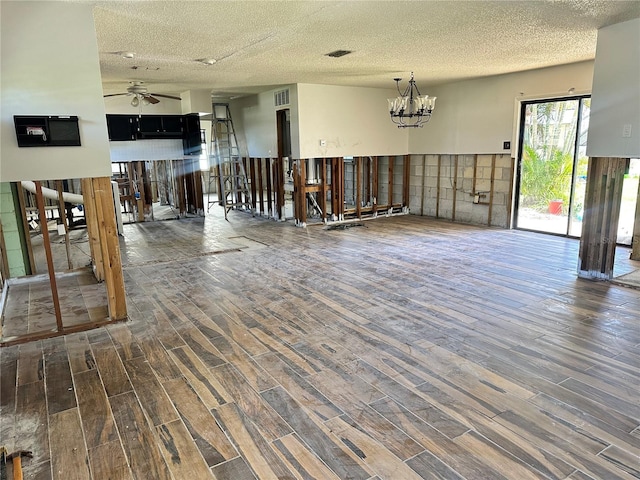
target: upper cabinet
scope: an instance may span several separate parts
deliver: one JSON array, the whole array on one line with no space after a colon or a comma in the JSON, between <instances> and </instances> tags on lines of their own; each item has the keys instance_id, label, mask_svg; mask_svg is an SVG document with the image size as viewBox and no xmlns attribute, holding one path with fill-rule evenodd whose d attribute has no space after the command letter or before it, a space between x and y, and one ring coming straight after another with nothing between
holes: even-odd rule
<instances>
[{"instance_id":1,"label":"upper cabinet","mask_svg":"<svg viewBox=\"0 0 640 480\"><path fill-rule=\"evenodd\" d=\"M128 141L136 139L137 129L137 115L131 115L109 114L107 117L107 124L109 140L116 141Z\"/></svg>"},{"instance_id":2,"label":"upper cabinet","mask_svg":"<svg viewBox=\"0 0 640 480\"><path fill-rule=\"evenodd\" d=\"M139 123L138 138L145 139L164 139L169 138L182 139L184 130L183 125L183 115L143 115L139 117Z\"/></svg>"},{"instance_id":3,"label":"upper cabinet","mask_svg":"<svg viewBox=\"0 0 640 480\"><path fill-rule=\"evenodd\" d=\"M198 114L189 114L184 116L184 126L183 145L184 155L200 155L202 152L202 143L200 123L200 119Z\"/></svg>"},{"instance_id":4,"label":"upper cabinet","mask_svg":"<svg viewBox=\"0 0 640 480\"><path fill-rule=\"evenodd\" d=\"M114 141L127 141L149 139L182 139L184 155L201 155L201 147L200 120L198 114L176 115L142 115L106 114L109 140Z\"/></svg>"}]
</instances>

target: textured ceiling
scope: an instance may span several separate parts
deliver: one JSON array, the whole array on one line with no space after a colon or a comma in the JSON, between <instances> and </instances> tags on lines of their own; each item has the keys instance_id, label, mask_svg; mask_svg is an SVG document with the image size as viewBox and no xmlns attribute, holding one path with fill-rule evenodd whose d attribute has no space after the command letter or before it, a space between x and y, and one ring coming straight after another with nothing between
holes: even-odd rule
<instances>
[{"instance_id":1,"label":"textured ceiling","mask_svg":"<svg viewBox=\"0 0 640 480\"><path fill-rule=\"evenodd\" d=\"M335 1L248 1L93 1L104 94L124 92L130 81L145 81L151 92L175 94L192 89L210 89L214 95L231 96L260 92L284 84L309 83L394 88L393 77L407 77L414 70L419 87L441 83L594 59L598 28L640 17L640 0L482 1L355 1ZM338 49L352 50L350 54L337 59L324 55ZM217 59L214 65L205 65L195 60L205 58ZM134 58L123 58L121 52L136 52Z\"/></svg>"}]
</instances>

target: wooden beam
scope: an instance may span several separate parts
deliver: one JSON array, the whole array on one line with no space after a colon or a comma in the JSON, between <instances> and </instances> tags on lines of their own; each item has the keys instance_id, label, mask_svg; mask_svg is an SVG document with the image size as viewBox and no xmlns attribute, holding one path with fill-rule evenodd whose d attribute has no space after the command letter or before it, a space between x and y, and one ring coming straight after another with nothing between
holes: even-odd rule
<instances>
[{"instance_id":1,"label":"wooden beam","mask_svg":"<svg viewBox=\"0 0 640 480\"><path fill-rule=\"evenodd\" d=\"M47 222L43 196L42 191L42 185L40 181L35 182L36 190L36 200L38 208L41 232L43 237L43 241L51 290L54 309L56 320L57 330L62 332L63 328L62 318L56 280Z\"/></svg>"},{"instance_id":2,"label":"wooden beam","mask_svg":"<svg viewBox=\"0 0 640 480\"><path fill-rule=\"evenodd\" d=\"M437 176L436 199L436 207L435 218L439 218L440 195L441 187L440 188L441 183L440 179L441 175L441 155L438 155L437 168Z\"/></svg>"},{"instance_id":3,"label":"wooden beam","mask_svg":"<svg viewBox=\"0 0 640 480\"><path fill-rule=\"evenodd\" d=\"M255 158L253 156L249 160L250 189L251 193L251 203L253 211L255 212L257 204L257 196L256 198L257 193L256 184L257 180L256 177Z\"/></svg>"},{"instance_id":4,"label":"wooden beam","mask_svg":"<svg viewBox=\"0 0 640 480\"><path fill-rule=\"evenodd\" d=\"M372 200L373 212L374 216L377 215L378 195L379 178L378 177L379 173L378 168L378 156L374 156L372 159Z\"/></svg>"},{"instance_id":5,"label":"wooden beam","mask_svg":"<svg viewBox=\"0 0 640 480\"><path fill-rule=\"evenodd\" d=\"M585 278L596 279L611 279L613 274L614 261L617 237L617 233L624 175L628 167L629 159L606 157L594 157L589 159L585 200L582 235L580 241L578 275Z\"/></svg>"},{"instance_id":6,"label":"wooden beam","mask_svg":"<svg viewBox=\"0 0 640 480\"><path fill-rule=\"evenodd\" d=\"M494 194L495 172L496 158L496 154L493 154L491 162L490 185L490 193L488 211L488 215L487 226L491 226L492 221L492 217ZM474 178L475 180L475 173ZM475 194L475 187L474 192Z\"/></svg>"},{"instance_id":7,"label":"wooden beam","mask_svg":"<svg viewBox=\"0 0 640 480\"><path fill-rule=\"evenodd\" d=\"M264 196L263 175L263 171L262 158L257 158L257 169L258 183L257 187L258 191L259 205L260 214L263 215L265 210L264 205Z\"/></svg>"},{"instance_id":8,"label":"wooden beam","mask_svg":"<svg viewBox=\"0 0 640 480\"><path fill-rule=\"evenodd\" d=\"M454 164L453 181L452 186L453 190L452 195L453 202L452 203L452 216L451 220L455 222L456 210L456 204L457 188L458 166L458 155L454 155Z\"/></svg>"},{"instance_id":9,"label":"wooden beam","mask_svg":"<svg viewBox=\"0 0 640 480\"><path fill-rule=\"evenodd\" d=\"M320 159L321 163L320 176L320 198L319 204L322 211L322 220L324 224L327 220L327 177L326 173L327 167L327 159L325 158Z\"/></svg>"},{"instance_id":10,"label":"wooden beam","mask_svg":"<svg viewBox=\"0 0 640 480\"><path fill-rule=\"evenodd\" d=\"M7 254L6 250L6 246L2 227L2 223L0 221L0 255L2 261L0 265L0 272L2 276L2 285L0 286L0 290L4 286L4 282L6 282L9 277L10 279L10 273Z\"/></svg>"},{"instance_id":11,"label":"wooden beam","mask_svg":"<svg viewBox=\"0 0 640 480\"><path fill-rule=\"evenodd\" d=\"M267 214L271 218L273 210L272 203L272 193L271 162L271 158L265 158L265 166L266 190Z\"/></svg>"},{"instance_id":12,"label":"wooden beam","mask_svg":"<svg viewBox=\"0 0 640 480\"><path fill-rule=\"evenodd\" d=\"M22 223L23 225L25 242L27 249L27 253L30 271L27 273L32 274L36 274L35 258L34 255L29 226L26 214L26 202L23 188L22 187L21 182L16 182L16 187Z\"/></svg>"},{"instance_id":13,"label":"wooden beam","mask_svg":"<svg viewBox=\"0 0 640 480\"><path fill-rule=\"evenodd\" d=\"M362 165L363 158L358 156L354 158L356 165L356 173L355 171L356 179L356 215L360 220L361 216L362 192L361 193L362 187L362 176L363 172Z\"/></svg>"},{"instance_id":14,"label":"wooden beam","mask_svg":"<svg viewBox=\"0 0 640 480\"><path fill-rule=\"evenodd\" d=\"M96 280L100 282L104 281L104 264L101 250L98 223L95 202L95 194L93 188L93 183L90 178L83 178L81 181L82 192L84 201L84 211L88 236L88 241L90 248L91 258L94 268L94 273Z\"/></svg>"},{"instance_id":15,"label":"wooden beam","mask_svg":"<svg viewBox=\"0 0 640 480\"><path fill-rule=\"evenodd\" d=\"M403 165L403 207L409 207L410 179L410 170L411 156L408 154L404 156Z\"/></svg>"},{"instance_id":16,"label":"wooden beam","mask_svg":"<svg viewBox=\"0 0 640 480\"><path fill-rule=\"evenodd\" d=\"M393 182L394 166L394 162L395 156L389 156L388 159L388 199L387 204L390 209L393 202Z\"/></svg>"},{"instance_id":17,"label":"wooden beam","mask_svg":"<svg viewBox=\"0 0 640 480\"><path fill-rule=\"evenodd\" d=\"M126 318L127 314L124 284L113 201L109 177L92 178L95 200L101 250L105 271L105 281L107 292L109 315L112 320L118 320Z\"/></svg>"},{"instance_id":18,"label":"wooden beam","mask_svg":"<svg viewBox=\"0 0 640 480\"><path fill-rule=\"evenodd\" d=\"M343 196L345 187L344 180L344 172L342 160L342 157L336 157L336 183L334 193L335 191L336 203L336 215L338 220L341 220L341 216L343 213Z\"/></svg>"},{"instance_id":19,"label":"wooden beam","mask_svg":"<svg viewBox=\"0 0 640 480\"><path fill-rule=\"evenodd\" d=\"M73 269L73 265L71 257L70 248L69 226L68 226L66 214L65 203L63 197L63 185L62 180L56 180L56 186L57 186L59 210L60 219L64 227L65 237L65 243L66 253L68 264L69 271Z\"/></svg>"},{"instance_id":20,"label":"wooden beam","mask_svg":"<svg viewBox=\"0 0 640 480\"><path fill-rule=\"evenodd\" d=\"M420 215L423 216L424 214L424 202L425 188L426 166L426 154L422 154L422 165L421 186L421 190L420 211Z\"/></svg>"}]
</instances>

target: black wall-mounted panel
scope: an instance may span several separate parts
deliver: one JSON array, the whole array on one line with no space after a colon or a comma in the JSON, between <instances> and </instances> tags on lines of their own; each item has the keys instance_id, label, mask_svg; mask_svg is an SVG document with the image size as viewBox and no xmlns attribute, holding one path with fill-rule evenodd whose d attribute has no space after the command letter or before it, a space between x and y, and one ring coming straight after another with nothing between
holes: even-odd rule
<instances>
[{"instance_id":1,"label":"black wall-mounted panel","mask_svg":"<svg viewBox=\"0 0 640 480\"><path fill-rule=\"evenodd\" d=\"M51 146L81 146L78 120L77 116L16 116L14 118L14 123L18 145L20 147Z\"/></svg>"}]
</instances>

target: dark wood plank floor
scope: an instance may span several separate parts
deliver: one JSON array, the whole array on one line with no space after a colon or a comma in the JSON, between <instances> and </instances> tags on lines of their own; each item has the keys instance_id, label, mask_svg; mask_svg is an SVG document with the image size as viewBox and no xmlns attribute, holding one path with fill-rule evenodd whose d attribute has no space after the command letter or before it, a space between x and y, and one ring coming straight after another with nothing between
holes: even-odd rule
<instances>
[{"instance_id":1,"label":"dark wood plank floor","mask_svg":"<svg viewBox=\"0 0 640 480\"><path fill-rule=\"evenodd\" d=\"M640 296L638 290L576 279L577 241L525 232L465 226L411 216L380 219L342 230L301 229L232 212L227 223L218 214L202 219L127 225L122 245L130 321L101 329L0 350L0 436L6 448L33 450L34 459L25 461L25 478L49 479L394 479L640 479ZM618 273L636 267L620 251Z\"/></svg>"}]
</instances>

